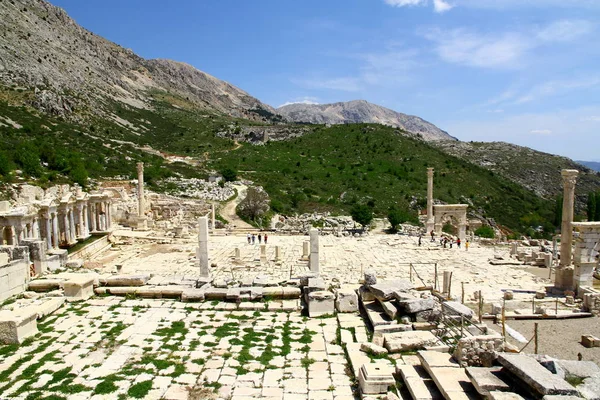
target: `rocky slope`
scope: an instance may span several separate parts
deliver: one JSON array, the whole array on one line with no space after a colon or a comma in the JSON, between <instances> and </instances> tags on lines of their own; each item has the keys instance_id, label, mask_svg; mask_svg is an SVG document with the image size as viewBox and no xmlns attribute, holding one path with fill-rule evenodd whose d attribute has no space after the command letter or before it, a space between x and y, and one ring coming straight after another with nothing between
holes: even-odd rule
<instances>
[{"instance_id":1,"label":"rocky slope","mask_svg":"<svg viewBox=\"0 0 600 400\"><path fill-rule=\"evenodd\" d=\"M576 169L581 172L577 182L578 203L581 207L585 202L585 197L589 191L596 191L600 185L600 174L568 158L540 152L529 148L503 142L440 142L435 144L447 153L469 161L490 170L498 173L520 184L543 198L552 198L562 193L563 186L560 171L564 169Z\"/></svg>"},{"instance_id":2,"label":"rocky slope","mask_svg":"<svg viewBox=\"0 0 600 400\"><path fill-rule=\"evenodd\" d=\"M444 141L449 140L456 141L456 139L434 125L418 117L400 113L384 107L373 104L363 100L355 100L355 101L326 104L291 104L278 108L277 112L292 121L298 122L318 124L376 123L400 128L408 132L421 135L425 141Z\"/></svg>"},{"instance_id":3,"label":"rocky slope","mask_svg":"<svg viewBox=\"0 0 600 400\"><path fill-rule=\"evenodd\" d=\"M245 92L186 64L167 60L147 60L122 47L92 33L81 27L62 10L43 0L13 0L0 2L0 84L33 91L27 98L30 104L41 110L56 115L71 116L89 113L106 113L110 102L116 101L140 108L150 108L149 91L163 91L183 97L200 107L233 116L260 120L274 112L273 108L262 103Z\"/></svg>"}]
</instances>

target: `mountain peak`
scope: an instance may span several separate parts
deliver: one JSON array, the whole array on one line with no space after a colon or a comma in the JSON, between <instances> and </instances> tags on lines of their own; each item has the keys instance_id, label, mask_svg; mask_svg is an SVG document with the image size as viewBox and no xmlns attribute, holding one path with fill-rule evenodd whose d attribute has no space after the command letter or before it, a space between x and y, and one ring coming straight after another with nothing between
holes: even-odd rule
<instances>
[{"instance_id":1,"label":"mountain peak","mask_svg":"<svg viewBox=\"0 0 600 400\"><path fill-rule=\"evenodd\" d=\"M418 117L401 113L369 102L365 100L359 99L346 102L341 102L329 104L316 104L296 103L283 106L277 109L278 113L295 122L322 124L376 123L396 127L412 133L421 135L425 141L457 140L434 125Z\"/></svg>"}]
</instances>

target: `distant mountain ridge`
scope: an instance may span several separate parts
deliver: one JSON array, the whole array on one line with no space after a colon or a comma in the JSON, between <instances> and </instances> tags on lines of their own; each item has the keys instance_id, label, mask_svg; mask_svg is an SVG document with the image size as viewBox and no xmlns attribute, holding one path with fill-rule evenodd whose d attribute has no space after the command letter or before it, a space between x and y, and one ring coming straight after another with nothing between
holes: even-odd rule
<instances>
[{"instance_id":1,"label":"distant mountain ridge","mask_svg":"<svg viewBox=\"0 0 600 400\"><path fill-rule=\"evenodd\" d=\"M595 171L596 171L600 172L600 162L590 161L586 161L576 160L576 162L589 168Z\"/></svg>"},{"instance_id":2,"label":"distant mountain ridge","mask_svg":"<svg viewBox=\"0 0 600 400\"><path fill-rule=\"evenodd\" d=\"M276 111L287 119L296 122L319 124L376 123L396 127L411 133L421 135L425 141L435 141L458 140L446 132L419 117L405 114L362 100L354 100L354 101L325 104L306 104L302 103L290 104L280 107Z\"/></svg>"}]
</instances>

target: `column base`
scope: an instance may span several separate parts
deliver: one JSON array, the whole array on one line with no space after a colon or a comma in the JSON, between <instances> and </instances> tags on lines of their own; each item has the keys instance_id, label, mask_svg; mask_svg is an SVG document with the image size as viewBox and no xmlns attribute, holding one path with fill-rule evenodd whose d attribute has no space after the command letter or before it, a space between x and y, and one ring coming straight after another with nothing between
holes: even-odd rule
<instances>
[{"instance_id":1,"label":"column base","mask_svg":"<svg viewBox=\"0 0 600 400\"><path fill-rule=\"evenodd\" d=\"M149 230L148 226L148 222L146 217L139 217L137 221L137 225L136 230L141 231L145 231Z\"/></svg>"},{"instance_id":2,"label":"column base","mask_svg":"<svg viewBox=\"0 0 600 400\"><path fill-rule=\"evenodd\" d=\"M435 225L434 221L427 221L426 224L426 233L429 234L433 230L435 230Z\"/></svg>"},{"instance_id":3,"label":"column base","mask_svg":"<svg viewBox=\"0 0 600 400\"><path fill-rule=\"evenodd\" d=\"M563 291L567 290L571 291L574 290L574 269L571 265L567 267L562 267L556 268L555 273L555 288Z\"/></svg>"}]
</instances>

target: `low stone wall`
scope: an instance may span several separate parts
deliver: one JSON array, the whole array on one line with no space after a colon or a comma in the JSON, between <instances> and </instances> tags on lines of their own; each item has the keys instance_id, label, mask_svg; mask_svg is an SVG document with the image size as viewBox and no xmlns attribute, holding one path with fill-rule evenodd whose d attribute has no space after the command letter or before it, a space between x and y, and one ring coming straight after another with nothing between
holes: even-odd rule
<instances>
[{"instance_id":1,"label":"low stone wall","mask_svg":"<svg viewBox=\"0 0 600 400\"><path fill-rule=\"evenodd\" d=\"M108 235L107 235L87 245L81 249L77 251L73 252L69 254L69 259L84 259L89 258L111 246L110 242L108 240Z\"/></svg>"},{"instance_id":2,"label":"low stone wall","mask_svg":"<svg viewBox=\"0 0 600 400\"><path fill-rule=\"evenodd\" d=\"M491 367L495 358L495 352L501 349L503 342L502 336L492 335L479 335L460 339L455 350L453 355L456 360L463 366Z\"/></svg>"},{"instance_id":3,"label":"low stone wall","mask_svg":"<svg viewBox=\"0 0 600 400\"><path fill-rule=\"evenodd\" d=\"M2 246L0 252L9 254L9 261L4 265L0 265L0 302L4 301L12 296L20 294L26 290L30 277L29 260L27 248L17 247L18 248ZM21 258L14 258L14 255L19 255L19 254L24 256ZM24 252L17 250L19 249L25 249Z\"/></svg>"}]
</instances>

